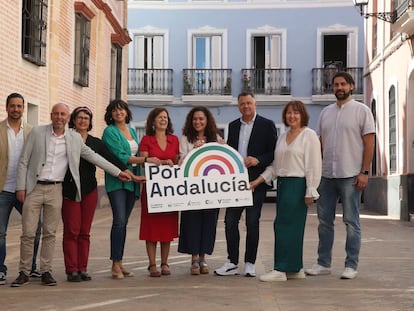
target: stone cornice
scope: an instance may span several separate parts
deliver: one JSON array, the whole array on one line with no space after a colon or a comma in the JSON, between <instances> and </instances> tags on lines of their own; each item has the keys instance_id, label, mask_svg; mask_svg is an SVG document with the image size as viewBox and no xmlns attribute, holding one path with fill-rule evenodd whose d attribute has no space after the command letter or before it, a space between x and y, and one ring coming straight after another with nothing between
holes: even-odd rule
<instances>
[{"instance_id":1,"label":"stone cornice","mask_svg":"<svg viewBox=\"0 0 414 311\"><path fill-rule=\"evenodd\" d=\"M100 10L104 13L107 19L113 28L115 32L114 34L111 34L111 37L112 43L116 43L122 47L132 41L130 37L127 29L122 27L112 12L112 10L107 3L106 3L102 0L92 0L92 3Z\"/></svg>"},{"instance_id":2,"label":"stone cornice","mask_svg":"<svg viewBox=\"0 0 414 311\"><path fill-rule=\"evenodd\" d=\"M75 13L79 13L83 15L89 22L95 15L87 6L84 2L79 2L77 1L74 3Z\"/></svg>"}]
</instances>

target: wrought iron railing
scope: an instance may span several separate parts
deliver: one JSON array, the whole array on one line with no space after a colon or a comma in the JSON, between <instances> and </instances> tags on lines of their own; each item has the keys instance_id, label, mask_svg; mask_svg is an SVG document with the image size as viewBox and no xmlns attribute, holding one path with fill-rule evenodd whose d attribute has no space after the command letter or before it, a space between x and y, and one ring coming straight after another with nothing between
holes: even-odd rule
<instances>
[{"instance_id":1,"label":"wrought iron railing","mask_svg":"<svg viewBox=\"0 0 414 311\"><path fill-rule=\"evenodd\" d=\"M183 95L232 95L232 69L183 69Z\"/></svg>"},{"instance_id":2,"label":"wrought iron railing","mask_svg":"<svg viewBox=\"0 0 414 311\"><path fill-rule=\"evenodd\" d=\"M255 94L274 95L291 95L291 69L242 69L242 91L250 91Z\"/></svg>"},{"instance_id":3,"label":"wrought iron railing","mask_svg":"<svg viewBox=\"0 0 414 311\"><path fill-rule=\"evenodd\" d=\"M173 69L148 69L128 68L128 94L135 95L135 94L152 95L173 95Z\"/></svg>"},{"instance_id":4,"label":"wrought iron railing","mask_svg":"<svg viewBox=\"0 0 414 311\"><path fill-rule=\"evenodd\" d=\"M335 67L332 68L328 67L323 68L312 68L312 95L320 95L333 94L333 90L332 79L335 74L340 70ZM342 70L349 73L353 77L355 82L355 86L353 92L355 94L363 94L363 67L349 67Z\"/></svg>"}]
</instances>

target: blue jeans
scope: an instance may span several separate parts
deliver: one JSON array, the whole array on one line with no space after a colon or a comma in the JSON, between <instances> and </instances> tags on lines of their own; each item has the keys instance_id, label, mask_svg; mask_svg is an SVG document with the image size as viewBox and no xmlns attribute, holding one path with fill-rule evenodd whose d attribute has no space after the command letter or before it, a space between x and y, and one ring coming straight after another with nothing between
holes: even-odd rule
<instances>
[{"instance_id":1,"label":"blue jeans","mask_svg":"<svg viewBox=\"0 0 414 311\"><path fill-rule=\"evenodd\" d=\"M239 260L239 250L240 238L239 227L238 227L242 212L246 209L246 217L245 224L247 228L245 252L244 262L248 262L254 264L256 260L258 244L259 242L259 225L261 213L261 209L265 199L266 191L261 191L255 190L253 193L253 206L249 207L234 207L226 209L225 220L225 230L227 245L228 258L230 262L237 265Z\"/></svg>"},{"instance_id":2,"label":"blue jeans","mask_svg":"<svg viewBox=\"0 0 414 311\"><path fill-rule=\"evenodd\" d=\"M6 251L6 241L7 229L10 215L14 206L21 215L22 213L22 203L17 200L15 194L7 191L2 191L0 194L0 272L7 273L7 266L5 265ZM39 224L36 233L34 245L34 250L32 262L32 270L36 270L36 259L39 245L41 230L41 222L39 218Z\"/></svg>"},{"instance_id":3,"label":"blue jeans","mask_svg":"<svg viewBox=\"0 0 414 311\"><path fill-rule=\"evenodd\" d=\"M123 257L125 241L126 239L126 231L128 220L134 206L136 198L135 193L127 190L122 189L120 190L116 190L108 193L108 197L112 208L113 219L110 238L111 240L111 252L110 259L114 261L121 261Z\"/></svg>"},{"instance_id":4,"label":"blue jeans","mask_svg":"<svg viewBox=\"0 0 414 311\"><path fill-rule=\"evenodd\" d=\"M359 212L361 197L361 191L358 191L354 184L356 177L346 178L339 178L331 179L322 177L318 190L320 197L317 203L317 212L319 221L318 232L319 236L318 257L318 264L325 267L330 267L332 258L332 250L334 239L334 225L336 206L340 197L343 209L343 221L346 226L346 244L345 248L347 256L345 262L345 267L357 269L358 265L358 260L361 244L361 233Z\"/></svg>"}]
</instances>

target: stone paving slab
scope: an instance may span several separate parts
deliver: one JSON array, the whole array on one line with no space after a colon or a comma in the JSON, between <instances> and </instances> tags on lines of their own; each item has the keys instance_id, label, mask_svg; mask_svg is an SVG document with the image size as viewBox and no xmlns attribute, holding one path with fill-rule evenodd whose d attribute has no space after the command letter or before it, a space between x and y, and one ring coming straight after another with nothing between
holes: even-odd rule
<instances>
[{"instance_id":1,"label":"stone paving slab","mask_svg":"<svg viewBox=\"0 0 414 311\"><path fill-rule=\"evenodd\" d=\"M294 311L298 310L317 311L340 311L344 310L367 311L414 311L414 224L390 219L386 217L363 213L362 222L363 239L358 278L351 280L340 280L345 255L344 248L345 227L341 221L339 207L337 220L332 275L312 277L302 280L291 280L286 282L268 283L261 282L256 278L247 278L241 275L221 277L212 274L196 276L189 275L190 257L177 252L177 240L172 244L169 263L173 275L159 278L150 278L146 269L148 265L144 242L138 240L140 206L138 202L129 222L124 264L135 273L134 277L116 281L110 278L109 237L111 222L111 210L107 208L97 209L92 231L89 271L94 279L90 282L72 283L66 282L62 250L62 226L58 231L53 273L59 284L55 287L40 286L40 280L31 280L30 284L21 288L11 288L10 284L18 274L20 225L18 220L9 226L7 263L9 270L7 284L0 287L0 310L63 310L67 311L86 310L121 310L162 311L166 310L233 311L245 310L258 311ZM259 276L273 267L273 220L275 213L274 203L266 203L263 209L261 224L261 236L256 270ZM304 246L304 266L309 267L316 261L317 231L316 208L309 209ZM207 260L212 270L222 265L226 259L226 248L222 210L220 214L215 251ZM244 247L244 218L240 225L241 235L241 255Z\"/></svg>"}]
</instances>

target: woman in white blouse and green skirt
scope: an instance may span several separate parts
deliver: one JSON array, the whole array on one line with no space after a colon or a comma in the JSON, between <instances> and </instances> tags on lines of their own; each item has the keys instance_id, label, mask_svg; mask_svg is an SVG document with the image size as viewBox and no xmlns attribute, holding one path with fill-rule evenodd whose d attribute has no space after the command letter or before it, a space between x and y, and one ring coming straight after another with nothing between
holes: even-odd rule
<instances>
[{"instance_id":1,"label":"woman in white blouse and green skirt","mask_svg":"<svg viewBox=\"0 0 414 311\"><path fill-rule=\"evenodd\" d=\"M269 183L277 177L276 217L274 223L275 240L274 263L274 270L259 277L261 281L285 281L289 279L306 278L303 269L303 244L304 232L307 214L307 207L320 197L317 191L321 177L321 145L316 133L308 127L309 115L304 104L300 101L290 101L285 106L282 115L283 122L290 129L279 137L275 150L274 162L256 179L250 183L252 190L263 182Z\"/></svg>"}]
</instances>

